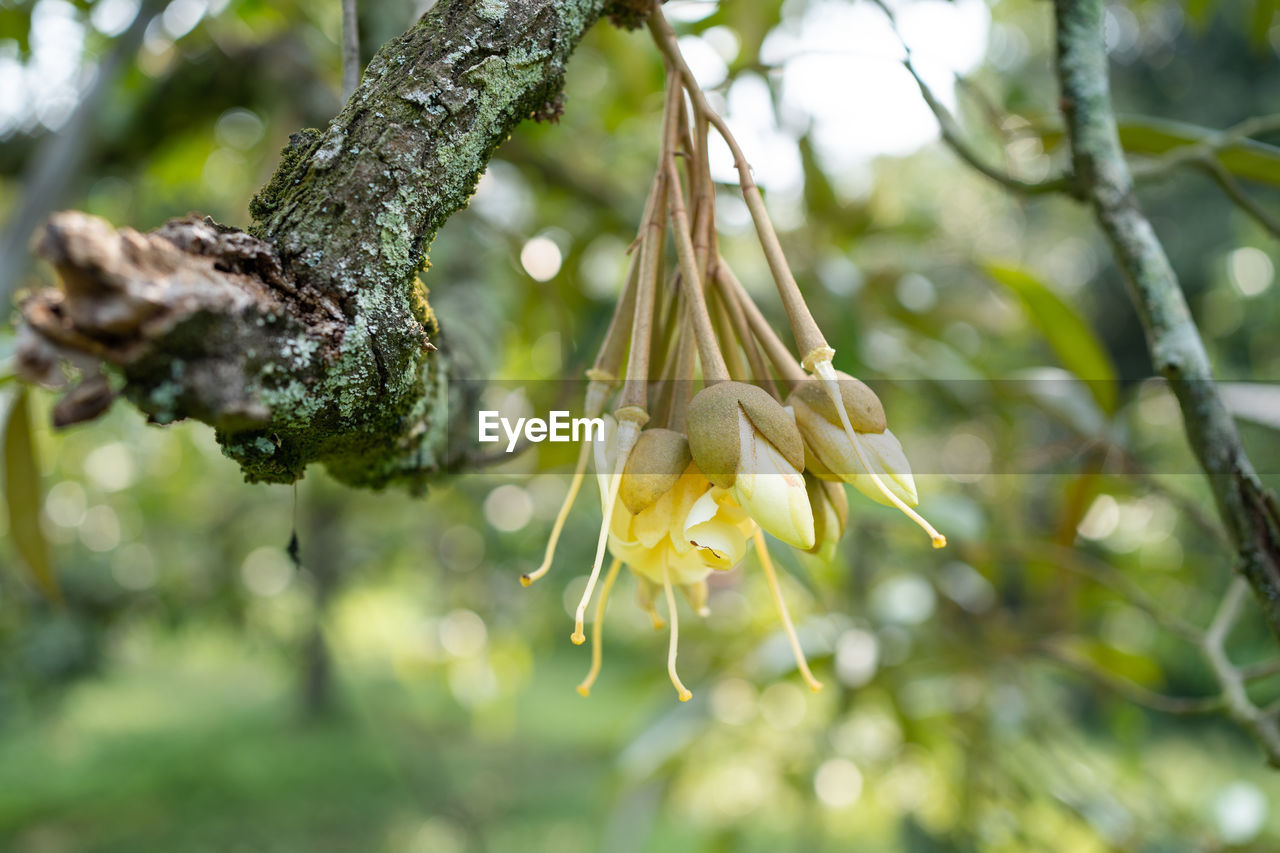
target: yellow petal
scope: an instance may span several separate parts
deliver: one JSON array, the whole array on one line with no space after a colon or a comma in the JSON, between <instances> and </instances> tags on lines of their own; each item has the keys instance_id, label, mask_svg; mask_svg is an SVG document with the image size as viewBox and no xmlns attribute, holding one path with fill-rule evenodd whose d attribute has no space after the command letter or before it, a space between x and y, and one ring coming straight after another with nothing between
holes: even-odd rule
<instances>
[{"instance_id":1,"label":"yellow petal","mask_svg":"<svg viewBox=\"0 0 1280 853\"><path fill-rule=\"evenodd\" d=\"M648 508L634 517L633 530L638 540L646 547L654 547L669 535L675 522L673 494L669 490Z\"/></svg>"},{"instance_id":2,"label":"yellow petal","mask_svg":"<svg viewBox=\"0 0 1280 853\"><path fill-rule=\"evenodd\" d=\"M747 540L738 525L719 517L724 514L711 493L707 492L693 507L684 525L684 538L695 546L703 563L712 569L727 570L738 564L747 552Z\"/></svg>"}]
</instances>

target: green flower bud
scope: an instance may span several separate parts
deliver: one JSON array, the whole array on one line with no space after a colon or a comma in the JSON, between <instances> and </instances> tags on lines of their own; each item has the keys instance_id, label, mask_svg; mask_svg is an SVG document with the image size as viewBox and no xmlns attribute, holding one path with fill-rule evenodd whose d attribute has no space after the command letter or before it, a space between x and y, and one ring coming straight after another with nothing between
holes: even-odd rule
<instances>
[{"instance_id":1,"label":"green flower bud","mask_svg":"<svg viewBox=\"0 0 1280 853\"><path fill-rule=\"evenodd\" d=\"M877 395L864 383L843 372L837 372L838 383L847 414L854 429L860 433L878 434L885 431L887 424L885 412ZM799 382L787 400L787 405L793 406L802 405L836 426L841 428L841 420L823 384L816 379Z\"/></svg>"},{"instance_id":2,"label":"green flower bud","mask_svg":"<svg viewBox=\"0 0 1280 853\"><path fill-rule=\"evenodd\" d=\"M683 434L664 428L652 428L642 431L625 465L619 490L619 498L630 513L637 515L657 502L662 495L673 488L692 460L688 439Z\"/></svg>"},{"instance_id":3,"label":"green flower bud","mask_svg":"<svg viewBox=\"0 0 1280 853\"><path fill-rule=\"evenodd\" d=\"M714 484L723 488L732 488L742 463L741 433L739 427L739 415L743 413L757 433L770 443L798 472L804 470L804 448L800 433L792 416L771 396L761 388L743 383L726 381L704 388L691 401L686 415L690 448L693 459L702 473Z\"/></svg>"}]
</instances>

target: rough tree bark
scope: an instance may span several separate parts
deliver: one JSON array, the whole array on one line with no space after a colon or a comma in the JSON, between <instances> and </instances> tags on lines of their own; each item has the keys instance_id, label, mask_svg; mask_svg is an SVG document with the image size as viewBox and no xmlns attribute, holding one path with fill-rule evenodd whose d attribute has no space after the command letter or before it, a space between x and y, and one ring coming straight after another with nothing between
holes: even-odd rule
<instances>
[{"instance_id":1,"label":"rough tree bark","mask_svg":"<svg viewBox=\"0 0 1280 853\"><path fill-rule=\"evenodd\" d=\"M225 454L239 463L249 481L290 482L316 461L350 485L379 487L395 482L417 484L451 466L448 330L438 330L418 277L434 234L450 214L466 204L494 149L518 123L545 109L558 98L567 58L587 30L604 11L629 24L642 4L615 4L607 0L443 0L372 59L354 96L326 129L295 133L273 178L249 206L255 223L246 233L191 216L144 235L76 212L56 214L35 238L35 250L58 269L64 288L39 291L25 300L20 365L27 376L49 379L66 358L86 368L84 381L55 410L60 423L86 419L104 410L117 388L156 423L191 417L212 425ZM97 362L107 365L107 377L94 372Z\"/></svg>"}]
</instances>

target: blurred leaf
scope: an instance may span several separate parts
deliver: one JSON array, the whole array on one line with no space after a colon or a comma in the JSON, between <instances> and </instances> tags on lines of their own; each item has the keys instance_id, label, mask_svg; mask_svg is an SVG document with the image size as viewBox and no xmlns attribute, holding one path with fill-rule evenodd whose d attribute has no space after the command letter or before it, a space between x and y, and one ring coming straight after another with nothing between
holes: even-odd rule
<instances>
[{"instance_id":1,"label":"blurred leaf","mask_svg":"<svg viewBox=\"0 0 1280 853\"><path fill-rule=\"evenodd\" d=\"M1081 658L1093 663L1105 674L1126 679L1136 684L1146 687L1154 687L1164 683L1164 675L1158 663L1146 656L1121 649L1095 638L1075 637L1065 645Z\"/></svg>"},{"instance_id":2,"label":"blurred leaf","mask_svg":"<svg viewBox=\"0 0 1280 853\"><path fill-rule=\"evenodd\" d=\"M18 44L18 58L25 60L29 54L30 48L29 37L31 8L30 4L22 3L15 6L0 4L0 40L12 39Z\"/></svg>"},{"instance_id":3,"label":"blurred leaf","mask_svg":"<svg viewBox=\"0 0 1280 853\"><path fill-rule=\"evenodd\" d=\"M49 599L57 601L62 597L49 555L48 546L39 522L41 500L38 465L35 454L28 397L25 388L19 388L7 414L4 432L4 492L7 504L9 526L14 547L36 584Z\"/></svg>"},{"instance_id":4,"label":"blurred leaf","mask_svg":"<svg viewBox=\"0 0 1280 853\"><path fill-rule=\"evenodd\" d=\"M1209 21L1216 6L1215 0L1187 0L1186 7L1186 13L1189 19L1198 31L1202 31Z\"/></svg>"},{"instance_id":5,"label":"blurred leaf","mask_svg":"<svg viewBox=\"0 0 1280 853\"><path fill-rule=\"evenodd\" d=\"M1190 124L1144 116L1125 116L1118 119L1119 132L1122 145L1128 153L1155 157L1183 147L1208 143L1221 131ZM1218 150L1218 159L1229 172L1237 177L1280 187L1280 147L1244 138ZM1041 130L1041 137L1046 150L1052 150L1063 142L1063 134L1060 128Z\"/></svg>"},{"instance_id":6,"label":"blurred leaf","mask_svg":"<svg viewBox=\"0 0 1280 853\"><path fill-rule=\"evenodd\" d=\"M1048 342L1065 368L1087 384L1098 405L1108 414L1114 412L1116 403L1115 371L1111 360L1094 332L1076 311L1041 281L1022 269L986 262L984 269L990 277L1007 288L1019 298L1031 320Z\"/></svg>"},{"instance_id":7,"label":"blurred leaf","mask_svg":"<svg viewBox=\"0 0 1280 853\"><path fill-rule=\"evenodd\" d=\"M1275 430L1280 431L1280 387L1275 385L1247 382L1221 383L1220 388L1224 403L1232 415Z\"/></svg>"},{"instance_id":8,"label":"blurred leaf","mask_svg":"<svg viewBox=\"0 0 1280 853\"><path fill-rule=\"evenodd\" d=\"M827 214L839 210L839 204L834 191L815 150L810 134L806 134L797 141L804 175L804 195L807 209L812 214Z\"/></svg>"},{"instance_id":9,"label":"blurred leaf","mask_svg":"<svg viewBox=\"0 0 1280 853\"><path fill-rule=\"evenodd\" d=\"M1249 28L1250 44L1255 51L1260 53L1268 49L1271 27L1277 11L1280 7L1280 3L1275 0L1254 0Z\"/></svg>"}]
</instances>

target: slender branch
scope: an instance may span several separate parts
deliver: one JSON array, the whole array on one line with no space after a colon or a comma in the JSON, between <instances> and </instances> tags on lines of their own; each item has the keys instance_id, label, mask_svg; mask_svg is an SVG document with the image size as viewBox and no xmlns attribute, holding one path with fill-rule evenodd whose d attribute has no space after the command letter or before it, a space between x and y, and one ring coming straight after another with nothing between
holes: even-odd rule
<instances>
[{"instance_id":1,"label":"slender branch","mask_svg":"<svg viewBox=\"0 0 1280 853\"><path fill-rule=\"evenodd\" d=\"M1054 661L1092 680L1132 702L1159 712L1182 716L1211 714L1222 710L1223 702L1221 696L1197 697L1175 697L1157 692L1103 668L1085 656L1057 643L1046 643L1041 648L1045 655Z\"/></svg>"},{"instance_id":2,"label":"slender branch","mask_svg":"<svg viewBox=\"0 0 1280 853\"><path fill-rule=\"evenodd\" d=\"M1196 162L1219 186L1228 197L1274 237L1280 238L1280 221L1251 197L1215 155L1205 155Z\"/></svg>"},{"instance_id":3,"label":"slender branch","mask_svg":"<svg viewBox=\"0 0 1280 853\"><path fill-rule=\"evenodd\" d=\"M1258 680L1271 677L1280 674L1280 658L1274 658L1249 665L1238 667L1240 677L1246 681Z\"/></svg>"},{"instance_id":4,"label":"slender branch","mask_svg":"<svg viewBox=\"0 0 1280 853\"><path fill-rule=\"evenodd\" d=\"M1056 0L1057 70L1076 177L1128 283L1130 295L1144 325L1153 366L1168 379L1180 404L1189 442L1209 481L1221 516L1236 552L1238 571L1248 580L1273 630L1280 634L1280 515L1272 495L1263 488L1242 445L1237 428L1218 393L1209 359L1172 267L1149 221L1139 208L1133 190L1133 179L1124 157L1109 91L1108 68L1103 36L1104 0Z\"/></svg>"},{"instance_id":5,"label":"slender branch","mask_svg":"<svg viewBox=\"0 0 1280 853\"><path fill-rule=\"evenodd\" d=\"M1083 656L1052 642L1045 643L1042 648L1054 660L1088 676L1134 702L1158 711L1175 714L1197 714L1221 711L1255 738L1273 765L1280 766L1280 724L1277 720L1280 704L1261 710L1248 695L1245 685L1249 680L1280 672L1280 660L1249 667L1236 667L1229 659L1224 646L1237 620L1249 585L1240 577L1233 578L1208 627L1202 630L1170 611L1111 565L1076 550L1046 545L1037 547L1017 549L1041 557L1047 556L1061 567L1082 575L1111 589L1131 604L1147 613L1161 626L1189 642L1206 663L1218 688L1215 696L1187 699L1159 694L1099 667Z\"/></svg>"},{"instance_id":6,"label":"slender branch","mask_svg":"<svg viewBox=\"0 0 1280 853\"><path fill-rule=\"evenodd\" d=\"M1056 193L1075 193L1071 177L1066 175L1042 181L1029 181L1015 176L986 162L966 140L958 123L929 87L915 65L910 47L900 33L894 14L882 0L872 0L885 14L905 53L903 64L916 83L924 100L938 123L942 140L958 157L979 173L1018 195L1042 195Z\"/></svg>"},{"instance_id":7,"label":"slender branch","mask_svg":"<svg viewBox=\"0 0 1280 853\"><path fill-rule=\"evenodd\" d=\"M1261 745L1273 766L1280 767L1280 727L1274 714L1258 708L1247 695L1242 674L1230 661L1225 651L1225 641L1238 616L1248 586L1246 581L1238 577L1232 581L1206 634L1202 650L1221 688L1224 708L1229 717L1252 734Z\"/></svg>"},{"instance_id":8,"label":"slender branch","mask_svg":"<svg viewBox=\"0 0 1280 853\"><path fill-rule=\"evenodd\" d=\"M1280 112L1247 118L1230 127L1217 131L1210 131L1202 138L1192 143L1178 146L1149 161L1133 167L1134 179L1140 182L1163 175L1181 166L1195 163L1207 157L1214 157L1259 135L1280 131Z\"/></svg>"},{"instance_id":9,"label":"slender branch","mask_svg":"<svg viewBox=\"0 0 1280 853\"><path fill-rule=\"evenodd\" d=\"M342 0L343 23L342 32L342 48L343 74L342 95L344 101L349 100L356 90L359 84L361 73L360 48L358 25L358 0Z\"/></svg>"}]
</instances>

